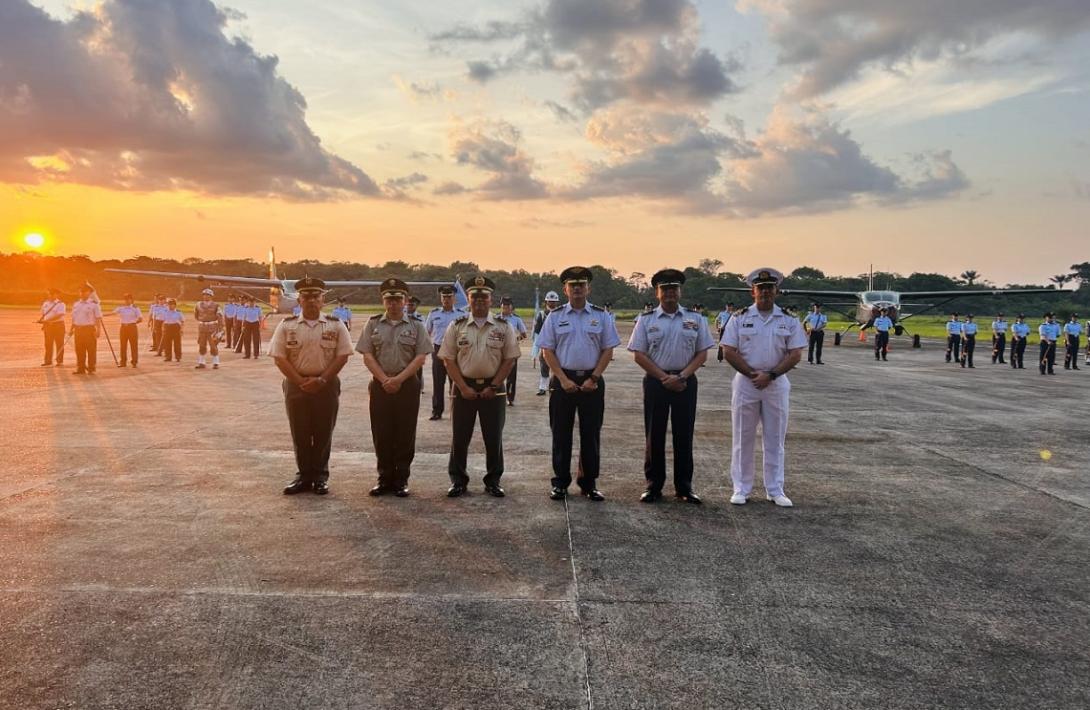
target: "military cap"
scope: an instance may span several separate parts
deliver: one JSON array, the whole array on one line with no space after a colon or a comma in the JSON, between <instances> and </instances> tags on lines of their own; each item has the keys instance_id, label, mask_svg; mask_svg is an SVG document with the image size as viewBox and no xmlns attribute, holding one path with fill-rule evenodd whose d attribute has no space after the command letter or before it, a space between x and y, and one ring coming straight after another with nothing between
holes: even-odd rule
<instances>
[{"instance_id":1,"label":"military cap","mask_svg":"<svg viewBox=\"0 0 1090 710\"><path fill-rule=\"evenodd\" d=\"M124 293L122 296L123 299L132 299L133 295L130 293Z\"/></svg>"},{"instance_id":2,"label":"military cap","mask_svg":"<svg viewBox=\"0 0 1090 710\"><path fill-rule=\"evenodd\" d=\"M773 284L778 286L782 282L784 278L783 274L779 271L770 267L761 267L751 272L744 279L748 286L756 286L766 284Z\"/></svg>"},{"instance_id":3,"label":"military cap","mask_svg":"<svg viewBox=\"0 0 1090 710\"><path fill-rule=\"evenodd\" d=\"M399 296L406 297L410 294L408 287L402 280L392 277L383 281L379 287L382 297L386 297L390 296L394 297Z\"/></svg>"},{"instance_id":4,"label":"military cap","mask_svg":"<svg viewBox=\"0 0 1090 710\"><path fill-rule=\"evenodd\" d=\"M1002 317L1004 315L1003 312L998 312L997 315L997 317Z\"/></svg>"},{"instance_id":5,"label":"military cap","mask_svg":"<svg viewBox=\"0 0 1090 710\"><path fill-rule=\"evenodd\" d=\"M79 285L78 291L82 292L86 291L89 292L93 292L94 290L93 286L89 282L85 282Z\"/></svg>"},{"instance_id":6,"label":"military cap","mask_svg":"<svg viewBox=\"0 0 1090 710\"><path fill-rule=\"evenodd\" d=\"M1017 318L1025 318L1025 315L1022 313L1018 313L1017 316Z\"/></svg>"},{"instance_id":7,"label":"military cap","mask_svg":"<svg viewBox=\"0 0 1090 710\"><path fill-rule=\"evenodd\" d=\"M513 305L513 299L509 296L503 296L500 301L501 305Z\"/></svg>"},{"instance_id":8,"label":"military cap","mask_svg":"<svg viewBox=\"0 0 1090 710\"><path fill-rule=\"evenodd\" d=\"M59 289L54 287L51 287L47 289L47 293L52 294L59 294L61 293Z\"/></svg>"},{"instance_id":9,"label":"military cap","mask_svg":"<svg viewBox=\"0 0 1090 710\"><path fill-rule=\"evenodd\" d=\"M886 307L881 307L880 310L881 313L886 313L888 312L888 308Z\"/></svg>"},{"instance_id":10,"label":"military cap","mask_svg":"<svg viewBox=\"0 0 1090 710\"><path fill-rule=\"evenodd\" d=\"M1046 318L1051 317L1054 315L1050 312L1045 312L1042 316Z\"/></svg>"},{"instance_id":11,"label":"military cap","mask_svg":"<svg viewBox=\"0 0 1090 710\"><path fill-rule=\"evenodd\" d=\"M560 299L558 294L554 291L549 291L545 296L545 301L550 302L559 302Z\"/></svg>"},{"instance_id":12,"label":"military cap","mask_svg":"<svg viewBox=\"0 0 1090 710\"><path fill-rule=\"evenodd\" d=\"M971 313L967 313L969 314L966 314L966 317L970 319L974 317L975 316Z\"/></svg>"},{"instance_id":13,"label":"military cap","mask_svg":"<svg viewBox=\"0 0 1090 710\"><path fill-rule=\"evenodd\" d=\"M420 299L414 295L409 297L409 302L413 304L418 305L422 302L421 301Z\"/></svg>"},{"instance_id":14,"label":"military cap","mask_svg":"<svg viewBox=\"0 0 1090 710\"><path fill-rule=\"evenodd\" d=\"M213 290L209 288L206 288L201 291L202 295L213 296L214 294Z\"/></svg>"},{"instance_id":15,"label":"military cap","mask_svg":"<svg viewBox=\"0 0 1090 710\"><path fill-rule=\"evenodd\" d=\"M325 283L320 279L308 275L301 279L296 281L294 285L295 290L300 293L307 292L325 292Z\"/></svg>"},{"instance_id":16,"label":"military cap","mask_svg":"<svg viewBox=\"0 0 1090 710\"><path fill-rule=\"evenodd\" d=\"M177 301L174 297L171 297L167 298L167 303L177 303Z\"/></svg>"},{"instance_id":17,"label":"military cap","mask_svg":"<svg viewBox=\"0 0 1090 710\"><path fill-rule=\"evenodd\" d=\"M445 284L437 287L437 292L441 295L453 295L457 292L454 286L449 284Z\"/></svg>"},{"instance_id":18,"label":"military cap","mask_svg":"<svg viewBox=\"0 0 1090 710\"><path fill-rule=\"evenodd\" d=\"M612 308L613 305L611 301L607 301L603 303L603 307L606 308Z\"/></svg>"},{"instance_id":19,"label":"military cap","mask_svg":"<svg viewBox=\"0 0 1090 710\"><path fill-rule=\"evenodd\" d=\"M676 269L669 268L658 271L651 277L651 285L654 287L673 287L683 285L686 279L684 273Z\"/></svg>"},{"instance_id":20,"label":"military cap","mask_svg":"<svg viewBox=\"0 0 1090 710\"><path fill-rule=\"evenodd\" d=\"M495 284L493 280L481 274L477 274L464 280L462 285L467 294L480 293L484 293L491 294L495 289Z\"/></svg>"},{"instance_id":21,"label":"military cap","mask_svg":"<svg viewBox=\"0 0 1090 710\"><path fill-rule=\"evenodd\" d=\"M571 283L587 283L591 282L593 278L593 274L590 269L580 266L572 266L564 269L560 276L561 281L566 284Z\"/></svg>"}]
</instances>

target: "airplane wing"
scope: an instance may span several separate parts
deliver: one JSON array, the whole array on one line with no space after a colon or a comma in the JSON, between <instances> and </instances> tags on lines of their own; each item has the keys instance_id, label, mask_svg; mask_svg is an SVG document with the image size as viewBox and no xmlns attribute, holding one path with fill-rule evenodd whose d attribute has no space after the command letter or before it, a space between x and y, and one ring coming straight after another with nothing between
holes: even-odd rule
<instances>
[{"instance_id":1,"label":"airplane wing","mask_svg":"<svg viewBox=\"0 0 1090 710\"><path fill-rule=\"evenodd\" d=\"M190 279L200 282L207 282L229 284L254 287L281 287L281 281L273 279L256 277L248 277L202 274L195 274L183 272L171 272L148 270L141 270L108 268L103 271L166 278Z\"/></svg>"},{"instance_id":2,"label":"airplane wing","mask_svg":"<svg viewBox=\"0 0 1090 710\"><path fill-rule=\"evenodd\" d=\"M351 280L331 281L327 280L325 283L327 288L364 287L376 287L381 285L382 281L374 280ZM433 286L452 285L451 281L406 281L405 284L411 287L420 286Z\"/></svg>"},{"instance_id":3,"label":"airplane wing","mask_svg":"<svg viewBox=\"0 0 1090 710\"><path fill-rule=\"evenodd\" d=\"M848 298L858 298L858 292L852 291L817 290L809 289L796 289L789 288L780 290L780 295L825 296ZM752 288L746 287L709 287L706 291L721 291L750 293Z\"/></svg>"},{"instance_id":4,"label":"airplane wing","mask_svg":"<svg viewBox=\"0 0 1090 710\"><path fill-rule=\"evenodd\" d=\"M1070 293L1072 291L1050 288L1040 288L1036 289L999 289L977 290L931 291L912 291L900 292L901 297L922 298L951 298L965 296L990 295L995 296L1005 295Z\"/></svg>"}]
</instances>

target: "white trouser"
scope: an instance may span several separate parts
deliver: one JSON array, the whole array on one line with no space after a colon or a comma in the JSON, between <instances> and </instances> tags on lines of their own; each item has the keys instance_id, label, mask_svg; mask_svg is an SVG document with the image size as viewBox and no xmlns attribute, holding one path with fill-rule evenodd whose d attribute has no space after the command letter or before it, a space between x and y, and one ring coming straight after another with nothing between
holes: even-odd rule
<instances>
[{"instance_id":1,"label":"white trouser","mask_svg":"<svg viewBox=\"0 0 1090 710\"><path fill-rule=\"evenodd\" d=\"M733 492L748 496L753 488L755 473L755 444L758 421L762 429L764 485L768 496L775 496L784 494L784 446L788 420L790 384L786 377L779 377L763 390L757 389L748 378L736 373L732 383L731 411L732 433L731 476L733 484Z\"/></svg>"}]
</instances>

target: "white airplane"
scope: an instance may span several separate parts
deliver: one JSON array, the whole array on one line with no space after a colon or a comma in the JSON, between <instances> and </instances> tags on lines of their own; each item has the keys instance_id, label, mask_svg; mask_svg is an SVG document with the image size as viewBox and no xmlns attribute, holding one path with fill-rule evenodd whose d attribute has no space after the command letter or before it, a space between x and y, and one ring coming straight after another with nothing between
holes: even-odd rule
<instances>
[{"instance_id":1,"label":"white airplane","mask_svg":"<svg viewBox=\"0 0 1090 710\"><path fill-rule=\"evenodd\" d=\"M1022 289L999 288L964 290L924 291L912 291L874 290L872 273L869 279L868 290L859 292L816 289L781 289L780 294L784 296L806 296L810 302L844 315L850 323L843 331L835 333L834 344L839 346L842 336L857 326L861 331L870 327L882 308L887 308L887 316L895 323L895 334L902 335L905 331L904 320L938 308L958 298L988 295L994 296L1069 293L1064 290L1052 288ZM710 287L708 291L751 292L750 287ZM917 300L937 299L930 303L908 303L905 298ZM827 298L854 299L850 302L828 302ZM910 313L902 312L904 307L921 308ZM849 311L841 310L840 307L856 309L854 315Z\"/></svg>"},{"instance_id":2,"label":"white airplane","mask_svg":"<svg viewBox=\"0 0 1090 710\"><path fill-rule=\"evenodd\" d=\"M268 278L234 276L163 271L109 268L104 271L163 278L194 280L203 284L225 286L233 290L244 291L267 288L270 294L266 302L278 313L291 313L298 303L298 295L294 288L295 278L282 278L277 275L277 267L274 248L269 249L269 274ZM415 281L406 281L407 286L432 286L453 285L456 291L455 298L455 308L465 308L468 304L468 299L462 286L456 278L453 282ZM383 282L375 280L325 280L326 289L376 287Z\"/></svg>"}]
</instances>

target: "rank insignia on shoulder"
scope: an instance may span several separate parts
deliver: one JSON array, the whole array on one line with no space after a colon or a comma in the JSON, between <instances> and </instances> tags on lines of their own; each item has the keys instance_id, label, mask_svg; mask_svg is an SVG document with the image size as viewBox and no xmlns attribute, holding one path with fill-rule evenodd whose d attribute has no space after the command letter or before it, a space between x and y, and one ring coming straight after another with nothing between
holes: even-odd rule
<instances>
[{"instance_id":1,"label":"rank insignia on shoulder","mask_svg":"<svg viewBox=\"0 0 1090 710\"><path fill-rule=\"evenodd\" d=\"M370 316L369 320L378 320L382 318L384 314L383 313L379 313L374 315Z\"/></svg>"},{"instance_id":2,"label":"rank insignia on shoulder","mask_svg":"<svg viewBox=\"0 0 1090 710\"><path fill-rule=\"evenodd\" d=\"M594 311L604 312L604 308L601 307L594 304L590 304L591 309L596 310Z\"/></svg>"},{"instance_id":3,"label":"rank insignia on shoulder","mask_svg":"<svg viewBox=\"0 0 1090 710\"><path fill-rule=\"evenodd\" d=\"M292 315L287 317L283 320L288 321L293 321L298 319L298 316L294 315Z\"/></svg>"},{"instance_id":4,"label":"rank insignia on shoulder","mask_svg":"<svg viewBox=\"0 0 1090 710\"><path fill-rule=\"evenodd\" d=\"M339 322L340 319L336 316L332 315L328 315L327 318L328 321Z\"/></svg>"},{"instance_id":5,"label":"rank insignia on shoulder","mask_svg":"<svg viewBox=\"0 0 1090 710\"><path fill-rule=\"evenodd\" d=\"M507 321L505 317L501 315L498 315L493 318L498 322L503 323L507 323Z\"/></svg>"},{"instance_id":6,"label":"rank insignia on shoulder","mask_svg":"<svg viewBox=\"0 0 1090 710\"><path fill-rule=\"evenodd\" d=\"M453 322L456 323L461 323L467 321L469 317L467 313L466 315L462 315L454 320Z\"/></svg>"}]
</instances>

